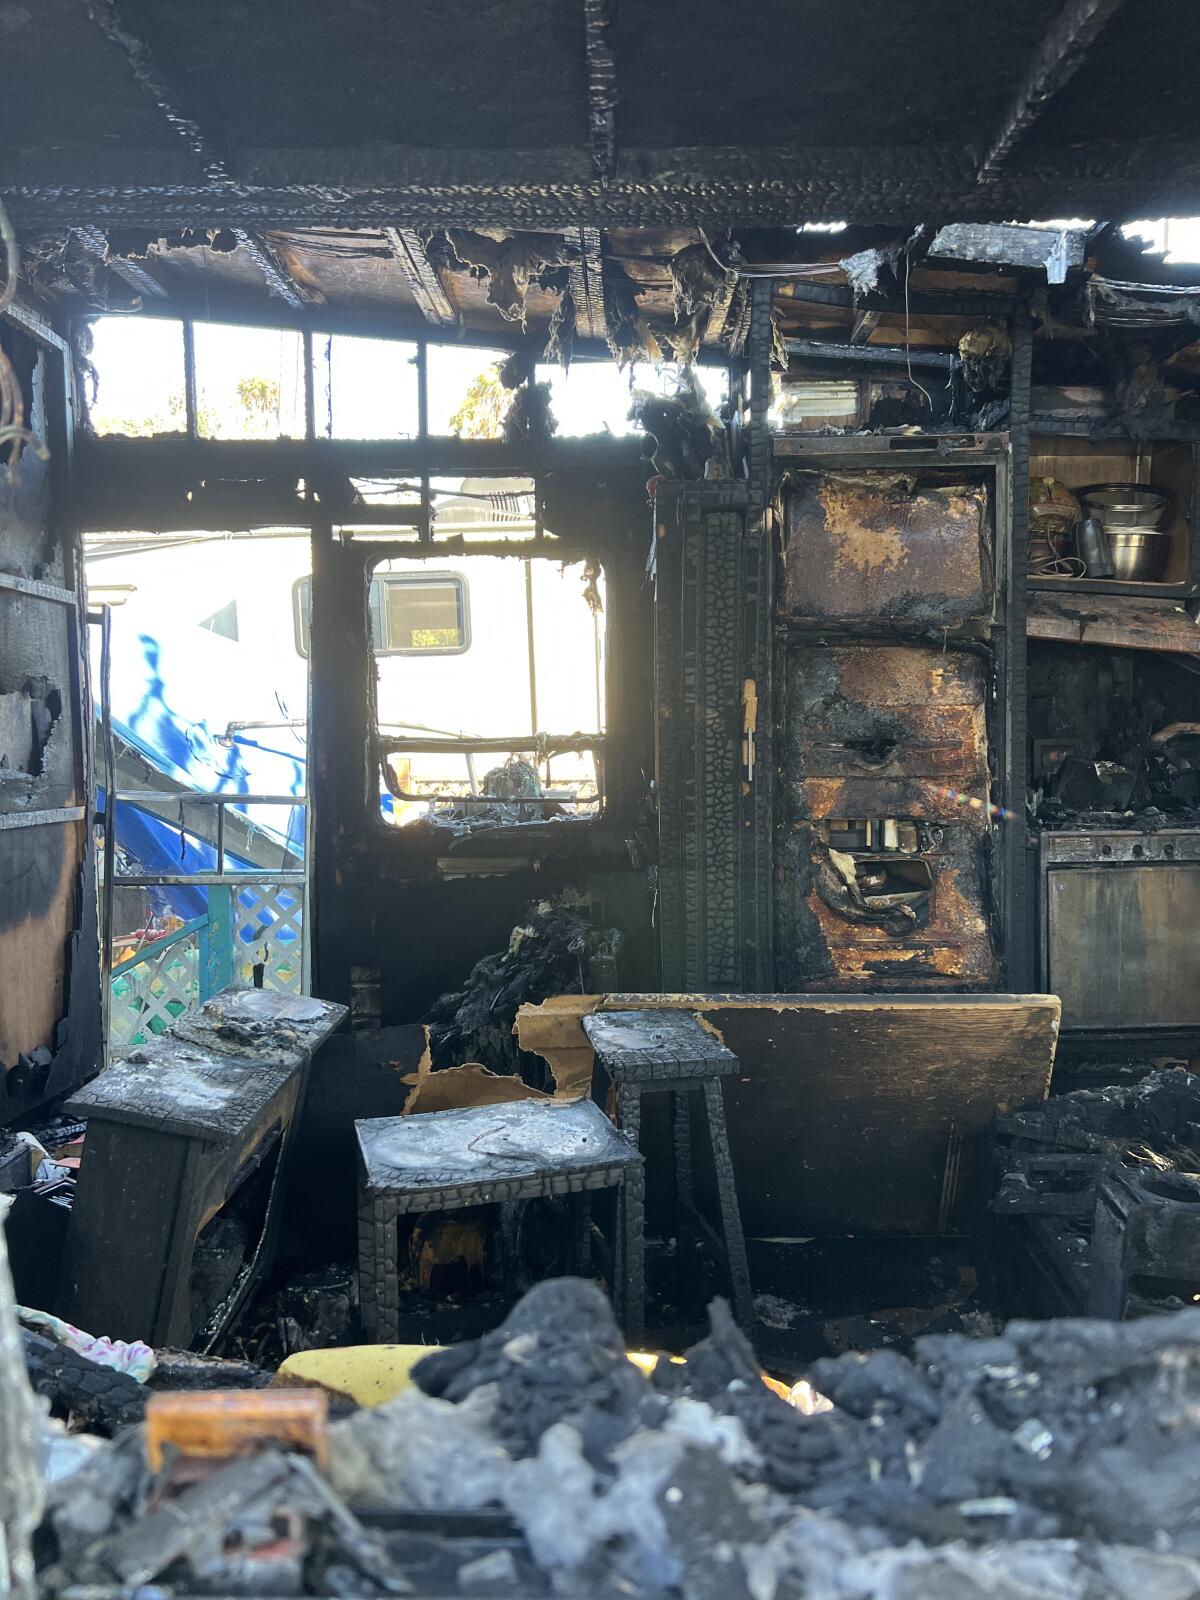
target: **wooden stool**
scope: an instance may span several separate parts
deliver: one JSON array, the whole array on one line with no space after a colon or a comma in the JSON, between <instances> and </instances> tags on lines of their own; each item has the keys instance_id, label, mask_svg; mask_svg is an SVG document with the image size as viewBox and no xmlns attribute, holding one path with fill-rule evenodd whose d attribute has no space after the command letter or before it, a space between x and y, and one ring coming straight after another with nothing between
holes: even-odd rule
<instances>
[{"instance_id":1,"label":"wooden stool","mask_svg":"<svg viewBox=\"0 0 1200 1600\"><path fill-rule=\"evenodd\" d=\"M739 1059L700 1024L694 1013L663 1010L597 1012L582 1019L583 1027L602 1067L617 1087L618 1122L636 1142L640 1135L641 1096L650 1092L672 1093L677 1204L694 1208L692 1176L689 1095L702 1092L715 1169L723 1235L736 1317L748 1329L754 1320L748 1263L728 1140L720 1078L738 1074ZM626 1268L635 1303L644 1304L644 1241L638 1240L638 1259Z\"/></svg>"},{"instance_id":2,"label":"wooden stool","mask_svg":"<svg viewBox=\"0 0 1200 1600\"><path fill-rule=\"evenodd\" d=\"M628 1262L641 1260L644 1201L643 1161L633 1140L618 1131L592 1100L562 1104L527 1101L449 1111L355 1121L360 1161L359 1255L360 1304L365 1331L376 1342L400 1343L399 1216L560 1196L576 1197L575 1270L586 1277L591 1271L591 1192L606 1189L624 1190L624 1204L617 1204L612 1295L619 1316L640 1326L644 1308L631 1296Z\"/></svg>"}]
</instances>

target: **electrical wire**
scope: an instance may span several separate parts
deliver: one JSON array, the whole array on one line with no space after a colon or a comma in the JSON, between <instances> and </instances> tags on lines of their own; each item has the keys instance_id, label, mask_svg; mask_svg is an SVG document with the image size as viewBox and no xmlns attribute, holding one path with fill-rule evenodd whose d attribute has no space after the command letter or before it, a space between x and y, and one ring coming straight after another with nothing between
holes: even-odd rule
<instances>
[{"instance_id":1,"label":"electrical wire","mask_svg":"<svg viewBox=\"0 0 1200 1600\"><path fill-rule=\"evenodd\" d=\"M801 278L813 275L811 265L783 270L749 270L722 262L704 230L697 225L697 232L709 255L720 270L741 279ZM904 295L905 319L905 350L908 380L925 398L932 414L935 405L930 394L914 375L911 360L909 293L909 274L911 266L911 257L906 250L905 257Z\"/></svg>"},{"instance_id":2,"label":"electrical wire","mask_svg":"<svg viewBox=\"0 0 1200 1600\"><path fill-rule=\"evenodd\" d=\"M934 408L931 395L914 377L911 358L909 299L909 276L911 265L911 256L906 250L905 258L904 293L905 321L905 350L908 379L925 397L932 414Z\"/></svg>"},{"instance_id":3,"label":"electrical wire","mask_svg":"<svg viewBox=\"0 0 1200 1600\"><path fill-rule=\"evenodd\" d=\"M814 264L806 264L793 267L778 267L771 270L755 270L728 264L720 259L704 230L697 225L697 231L702 242L717 267L724 273L746 280L784 278L802 278L814 275ZM816 267L820 270L827 270L823 264L817 262Z\"/></svg>"},{"instance_id":4,"label":"electrical wire","mask_svg":"<svg viewBox=\"0 0 1200 1600\"><path fill-rule=\"evenodd\" d=\"M6 276L4 286L0 291L0 312L4 311L14 301L19 274L19 253L15 232L2 202L0 202L0 243L4 248L6 264Z\"/></svg>"}]
</instances>

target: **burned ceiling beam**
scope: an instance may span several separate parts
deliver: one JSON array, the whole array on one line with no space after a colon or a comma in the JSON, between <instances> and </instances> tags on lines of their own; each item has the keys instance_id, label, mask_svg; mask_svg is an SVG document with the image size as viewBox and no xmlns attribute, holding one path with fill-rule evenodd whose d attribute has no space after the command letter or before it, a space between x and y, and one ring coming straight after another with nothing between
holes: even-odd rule
<instances>
[{"instance_id":1,"label":"burned ceiling beam","mask_svg":"<svg viewBox=\"0 0 1200 1600\"><path fill-rule=\"evenodd\" d=\"M913 348L839 343L797 338L785 338L784 345L789 356L796 356L807 362L830 362L905 368L912 366L948 370L952 367L954 358L949 352Z\"/></svg>"},{"instance_id":2,"label":"burned ceiling beam","mask_svg":"<svg viewBox=\"0 0 1200 1600\"><path fill-rule=\"evenodd\" d=\"M850 344L855 345L865 345L880 321L881 313L877 311L863 311L856 316L850 336Z\"/></svg>"},{"instance_id":3,"label":"burned ceiling beam","mask_svg":"<svg viewBox=\"0 0 1200 1600\"><path fill-rule=\"evenodd\" d=\"M597 228L581 227L576 230L580 258L572 265L570 290L577 315L586 326L588 336L597 339L607 339L607 327L604 306L603 279L603 256L601 236Z\"/></svg>"},{"instance_id":4,"label":"burned ceiling beam","mask_svg":"<svg viewBox=\"0 0 1200 1600\"><path fill-rule=\"evenodd\" d=\"M622 171L603 181L583 148L551 147L538 151L536 177L514 152L495 149L238 149L230 158L237 182L199 177L189 148L157 151L5 151L0 194L17 230L51 232L86 222L161 232L180 227L240 226L257 231L309 227L379 228L403 217L408 227L457 228L468 215L476 228L559 232L585 224L604 229L631 225L719 229L792 226L815 217L843 217L850 208L861 221L898 226L923 213L993 221L998 216L1062 214L1066 210L1117 218L1138 215L1151 188L1166 214L1188 215L1198 204L1194 171L1200 170L1200 140L1171 146L1172 173L1165 174L1162 143L1150 139L1133 147L1097 146L1040 151L1037 169L1002 173L988 186L977 183L979 153L964 146L866 147L821 151L791 144L753 153L733 148L623 147Z\"/></svg>"},{"instance_id":5,"label":"burned ceiling beam","mask_svg":"<svg viewBox=\"0 0 1200 1600\"><path fill-rule=\"evenodd\" d=\"M1037 120L1053 97L1069 84L1082 65L1091 47L1122 4L1122 0L1068 0L1039 44L1030 68L1010 105L1002 124L979 165L978 178L981 184L994 182L1012 150Z\"/></svg>"},{"instance_id":6,"label":"burned ceiling beam","mask_svg":"<svg viewBox=\"0 0 1200 1600\"><path fill-rule=\"evenodd\" d=\"M124 20L114 0L83 0L84 9L91 20L127 58L133 76L139 87L154 103L183 143L196 158L209 182L215 186L227 187L234 183L228 166L197 121L183 111L154 58L149 46Z\"/></svg>"},{"instance_id":7,"label":"burned ceiling beam","mask_svg":"<svg viewBox=\"0 0 1200 1600\"><path fill-rule=\"evenodd\" d=\"M269 241L242 228L234 228L233 232L240 246L262 276L270 293L283 301L293 309L300 310L315 297L296 283L283 259Z\"/></svg>"},{"instance_id":8,"label":"burned ceiling beam","mask_svg":"<svg viewBox=\"0 0 1200 1600\"><path fill-rule=\"evenodd\" d=\"M416 230L408 228L384 227L383 231L395 259L406 279L415 300L426 321L437 326L454 326L458 320L455 308L448 296Z\"/></svg>"},{"instance_id":9,"label":"burned ceiling beam","mask_svg":"<svg viewBox=\"0 0 1200 1600\"><path fill-rule=\"evenodd\" d=\"M614 173L616 162L615 114L617 97L615 57L612 44L612 20L610 0L584 0L585 35L588 79L588 122L593 166L598 177L607 178Z\"/></svg>"},{"instance_id":10,"label":"burned ceiling beam","mask_svg":"<svg viewBox=\"0 0 1200 1600\"><path fill-rule=\"evenodd\" d=\"M137 293L155 299L168 299L167 291L153 275L137 263L111 253L109 241L101 229L93 225L84 224L73 229L75 236L86 251L110 269Z\"/></svg>"},{"instance_id":11,"label":"burned ceiling beam","mask_svg":"<svg viewBox=\"0 0 1200 1600\"><path fill-rule=\"evenodd\" d=\"M197 159L208 182L220 192L231 194L241 191L228 163L199 121L186 112L154 58L148 44L124 21L115 0L82 0L87 14L108 39L124 53L136 82L149 97L189 151ZM263 278L270 293L294 309L300 309L315 297L298 287L282 258L266 239L240 226L231 228L239 244Z\"/></svg>"}]
</instances>

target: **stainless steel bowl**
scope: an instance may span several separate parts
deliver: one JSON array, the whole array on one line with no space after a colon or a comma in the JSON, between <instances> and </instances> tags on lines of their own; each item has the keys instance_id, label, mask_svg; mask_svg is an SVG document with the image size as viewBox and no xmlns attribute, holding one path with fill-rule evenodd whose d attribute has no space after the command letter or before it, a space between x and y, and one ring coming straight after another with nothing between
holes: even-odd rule
<instances>
[{"instance_id":1,"label":"stainless steel bowl","mask_svg":"<svg viewBox=\"0 0 1200 1600\"><path fill-rule=\"evenodd\" d=\"M1151 528L1116 527L1105 525L1111 549L1114 569L1113 576L1115 580L1144 582L1160 580L1166 567L1171 541L1169 533Z\"/></svg>"},{"instance_id":2,"label":"stainless steel bowl","mask_svg":"<svg viewBox=\"0 0 1200 1600\"><path fill-rule=\"evenodd\" d=\"M1141 531L1158 529L1171 504L1170 492L1153 486L1130 483L1108 483L1088 486L1076 492L1086 514L1098 516L1108 532L1118 528L1135 529Z\"/></svg>"}]
</instances>

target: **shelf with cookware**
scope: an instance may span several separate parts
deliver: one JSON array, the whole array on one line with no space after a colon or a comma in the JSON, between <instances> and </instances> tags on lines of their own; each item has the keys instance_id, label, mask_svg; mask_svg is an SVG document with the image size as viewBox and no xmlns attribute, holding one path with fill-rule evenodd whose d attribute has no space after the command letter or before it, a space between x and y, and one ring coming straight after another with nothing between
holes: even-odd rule
<instances>
[{"instance_id":1,"label":"shelf with cookware","mask_svg":"<svg viewBox=\"0 0 1200 1600\"><path fill-rule=\"evenodd\" d=\"M1030 528L1027 572L1030 589L1167 598L1200 594L1200 538L1193 534L1200 522L1197 428L1189 424L1157 425L1151 436L1137 436L1117 423L1104 425L1042 415L1032 418L1030 445Z\"/></svg>"}]
</instances>

